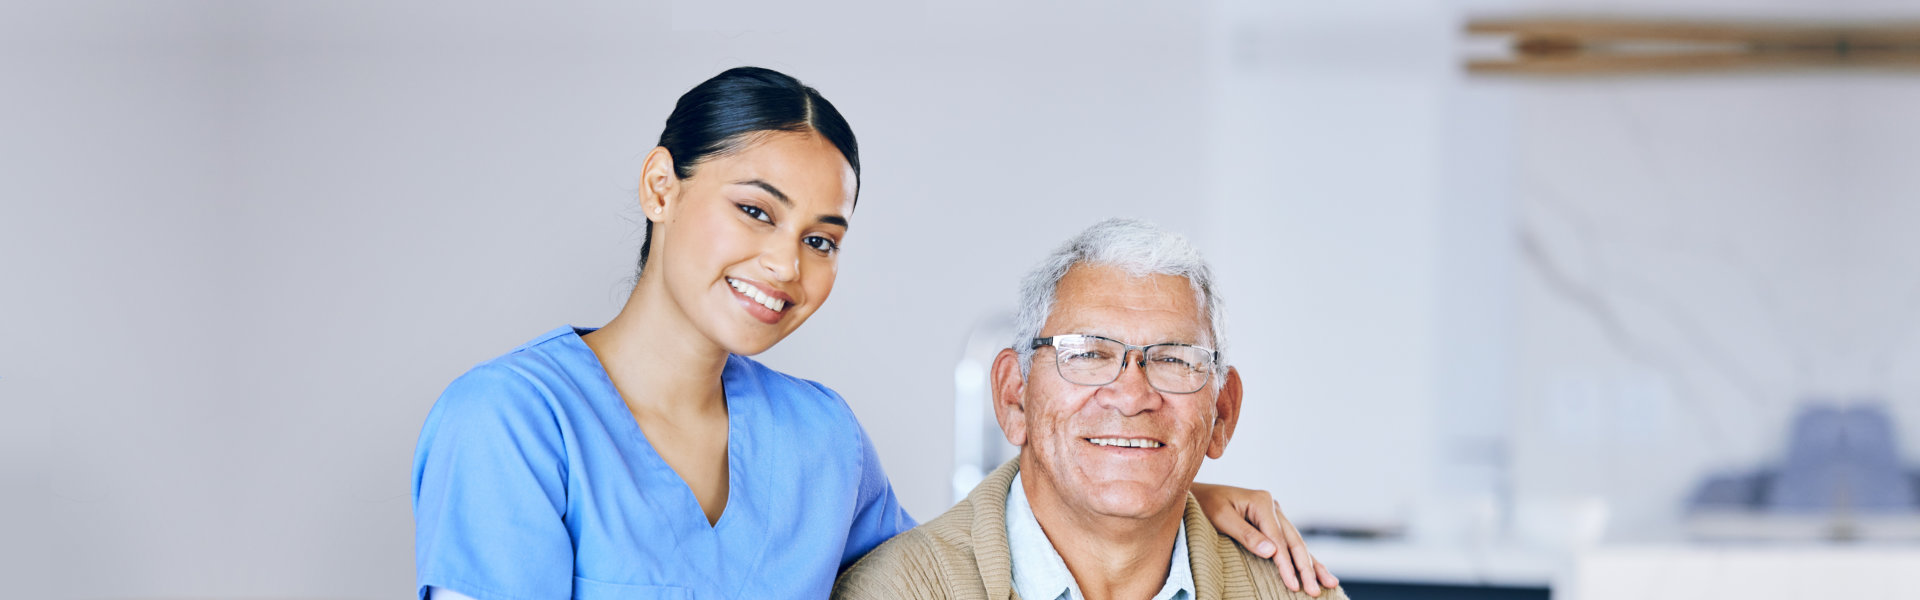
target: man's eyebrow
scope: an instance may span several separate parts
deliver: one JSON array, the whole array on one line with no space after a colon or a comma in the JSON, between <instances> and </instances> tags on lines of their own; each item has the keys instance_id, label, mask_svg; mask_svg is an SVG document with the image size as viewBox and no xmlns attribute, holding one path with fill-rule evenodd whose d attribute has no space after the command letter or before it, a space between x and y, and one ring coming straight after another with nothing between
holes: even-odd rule
<instances>
[{"instance_id":1,"label":"man's eyebrow","mask_svg":"<svg viewBox=\"0 0 1920 600\"><path fill-rule=\"evenodd\" d=\"M752 179L733 182L737 185L743 185L754 186L760 188L773 196L783 204L789 207L793 206L791 199L783 192L771 184L759 179Z\"/></svg>"}]
</instances>

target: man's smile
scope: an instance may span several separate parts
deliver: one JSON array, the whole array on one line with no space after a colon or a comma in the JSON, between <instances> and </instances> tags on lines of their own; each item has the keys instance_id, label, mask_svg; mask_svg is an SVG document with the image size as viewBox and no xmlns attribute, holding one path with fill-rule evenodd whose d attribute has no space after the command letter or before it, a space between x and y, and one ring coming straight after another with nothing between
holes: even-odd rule
<instances>
[{"instance_id":1,"label":"man's smile","mask_svg":"<svg viewBox=\"0 0 1920 600\"><path fill-rule=\"evenodd\" d=\"M1123 448L1156 449L1164 447L1165 443L1154 439L1134 437L1091 437L1082 439L1097 446Z\"/></svg>"}]
</instances>

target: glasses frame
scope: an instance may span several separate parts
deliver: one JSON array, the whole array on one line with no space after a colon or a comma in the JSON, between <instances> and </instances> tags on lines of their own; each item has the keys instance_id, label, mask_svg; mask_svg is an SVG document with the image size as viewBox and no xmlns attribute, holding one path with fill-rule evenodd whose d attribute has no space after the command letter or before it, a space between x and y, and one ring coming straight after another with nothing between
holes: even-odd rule
<instances>
[{"instance_id":1,"label":"glasses frame","mask_svg":"<svg viewBox=\"0 0 1920 600\"><path fill-rule=\"evenodd\" d=\"M1055 358L1056 372L1063 380L1076 385L1099 387L1110 384L1124 374L1128 365L1133 363L1129 359L1135 350L1140 350L1143 375L1151 387L1162 392L1177 394L1188 394L1200 392L1212 383L1219 364L1219 352L1213 349L1198 345L1173 342L1167 342L1143 345L1133 345L1107 337L1089 334L1063 334L1053 336L1031 339L1030 351L1047 346L1055 346L1056 350ZM1097 384L1078 383L1072 380L1061 370L1063 362L1058 355L1055 340L1077 338L1102 340L1114 343L1124 347L1121 357L1121 368L1107 381ZM1145 364L1148 351L1156 347L1187 347L1204 351L1207 355L1207 377L1194 389L1185 391L1169 390L1158 385Z\"/></svg>"}]
</instances>

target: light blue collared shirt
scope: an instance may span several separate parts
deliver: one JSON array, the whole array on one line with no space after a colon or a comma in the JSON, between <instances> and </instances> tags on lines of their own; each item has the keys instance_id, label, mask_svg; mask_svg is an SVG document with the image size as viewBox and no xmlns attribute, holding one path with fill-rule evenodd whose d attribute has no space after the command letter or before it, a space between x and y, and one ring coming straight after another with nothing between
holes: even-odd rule
<instances>
[{"instance_id":1,"label":"light blue collared shirt","mask_svg":"<svg viewBox=\"0 0 1920 600\"><path fill-rule=\"evenodd\" d=\"M1021 476L1016 473L1006 504L1006 513L1013 585L1020 598L1027 600L1084 600L1084 596L1073 576L1039 524L1024 493ZM1153 596L1153 600L1190 600L1195 594L1183 520L1176 539L1167 577L1161 590Z\"/></svg>"}]
</instances>

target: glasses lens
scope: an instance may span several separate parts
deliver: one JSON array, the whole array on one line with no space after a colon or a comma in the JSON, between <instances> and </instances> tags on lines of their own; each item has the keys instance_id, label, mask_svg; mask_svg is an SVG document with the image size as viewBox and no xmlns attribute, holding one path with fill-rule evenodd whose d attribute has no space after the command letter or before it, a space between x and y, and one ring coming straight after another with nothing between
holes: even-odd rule
<instances>
[{"instance_id":1,"label":"glasses lens","mask_svg":"<svg viewBox=\"0 0 1920 600\"><path fill-rule=\"evenodd\" d=\"M1058 358L1057 364L1060 375L1069 382L1082 385L1104 385L1116 379L1123 365L1125 347L1111 340L1082 336L1055 336L1054 343Z\"/></svg>"},{"instance_id":2,"label":"glasses lens","mask_svg":"<svg viewBox=\"0 0 1920 600\"><path fill-rule=\"evenodd\" d=\"M1115 381L1124 371L1128 348L1116 341L1090 336L1064 335L1053 338L1058 370L1063 379L1079 385L1102 386ZM1148 347L1145 351L1147 380L1154 388L1171 393L1193 393L1204 387L1210 380L1212 369L1212 357L1209 351L1187 345L1169 344Z\"/></svg>"},{"instance_id":3,"label":"glasses lens","mask_svg":"<svg viewBox=\"0 0 1920 600\"><path fill-rule=\"evenodd\" d=\"M1147 372L1149 381L1154 387L1170 393L1191 393L1203 388L1210 378L1212 357L1210 353L1195 347L1183 345L1158 345L1147 348Z\"/></svg>"}]
</instances>

